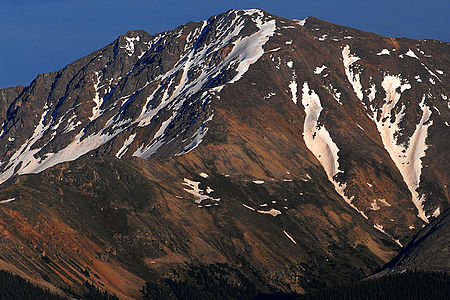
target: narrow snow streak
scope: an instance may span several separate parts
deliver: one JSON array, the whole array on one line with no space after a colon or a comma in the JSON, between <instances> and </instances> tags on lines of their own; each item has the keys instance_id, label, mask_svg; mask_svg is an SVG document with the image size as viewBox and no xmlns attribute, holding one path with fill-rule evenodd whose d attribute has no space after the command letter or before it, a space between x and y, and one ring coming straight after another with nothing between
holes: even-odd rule
<instances>
[{"instance_id":1,"label":"narrow snow streak","mask_svg":"<svg viewBox=\"0 0 450 300\"><path fill-rule=\"evenodd\" d=\"M288 234L284 229L283 232L294 244L298 244L297 243L290 234Z\"/></svg>"},{"instance_id":2,"label":"narrow snow streak","mask_svg":"<svg viewBox=\"0 0 450 300\"><path fill-rule=\"evenodd\" d=\"M0 204L5 204L16 200L16 198L9 198L11 199L1 200L0 199Z\"/></svg>"},{"instance_id":3,"label":"narrow snow streak","mask_svg":"<svg viewBox=\"0 0 450 300\"><path fill-rule=\"evenodd\" d=\"M350 49L350 48L347 44L342 51L343 61L346 77L347 75L348 80L351 84L355 93L360 100L364 99L363 98L362 86L360 80L360 75L359 73L355 73L351 68L352 64L361 59L360 58L352 55L351 56Z\"/></svg>"},{"instance_id":4,"label":"narrow snow streak","mask_svg":"<svg viewBox=\"0 0 450 300\"><path fill-rule=\"evenodd\" d=\"M293 100L294 104L297 104L298 99L297 94L298 89L297 85L297 81L296 80L297 77L294 71L293 75L292 80L289 85L290 90L292 95L292 102Z\"/></svg>"},{"instance_id":5,"label":"narrow snow streak","mask_svg":"<svg viewBox=\"0 0 450 300\"><path fill-rule=\"evenodd\" d=\"M122 158L124 154L126 154L127 151L129 146L133 142L135 137L136 137L136 133L135 133L131 135L125 140L123 145L116 154L116 157L120 159L121 158Z\"/></svg>"}]
</instances>

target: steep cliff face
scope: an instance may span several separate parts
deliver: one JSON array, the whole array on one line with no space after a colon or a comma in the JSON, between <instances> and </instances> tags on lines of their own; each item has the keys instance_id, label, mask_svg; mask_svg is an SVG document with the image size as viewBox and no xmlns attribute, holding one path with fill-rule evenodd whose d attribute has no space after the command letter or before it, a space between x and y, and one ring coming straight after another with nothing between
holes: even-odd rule
<instances>
[{"instance_id":1,"label":"steep cliff face","mask_svg":"<svg viewBox=\"0 0 450 300\"><path fill-rule=\"evenodd\" d=\"M27 87L10 92L0 89L5 104L0 139L0 164L2 237L11 245L1 250L8 265L37 274L41 268L59 286L83 282L83 268L95 269L103 284L124 295L133 296L130 286L137 287L155 271L161 277L194 261L205 264L223 262L241 271L262 289L301 291L314 285L363 277L386 262L422 227L449 206L449 87L450 44L436 41L387 38L315 19L293 20L277 17L260 10L232 10L203 22L190 23L154 36L142 31L130 31L108 46L53 73L40 75ZM32 259L42 252L69 275L55 276L57 268ZM106 277L111 268L127 270L122 280ZM42 234L56 227L61 237L51 244L51 237ZM17 256L17 249L26 249L27 259ZM108 259L95 263L106 252Z\"/></svg>"}]
</instances>

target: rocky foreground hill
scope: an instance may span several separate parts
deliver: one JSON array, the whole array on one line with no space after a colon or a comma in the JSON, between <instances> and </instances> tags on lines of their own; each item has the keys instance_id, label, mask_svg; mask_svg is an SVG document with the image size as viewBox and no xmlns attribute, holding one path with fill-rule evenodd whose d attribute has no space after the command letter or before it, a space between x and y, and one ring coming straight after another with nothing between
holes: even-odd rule
<instances>
[{"instance_id":1,"label":"rocky foreground hill","mask_svg":"<svg viewBox=\"0 0 450 300\"><path fill-rule=\"evenodd\" d=\"M0 267L58 291L80 291L86 281L123 298L138 298L145 281L156 286L168 280L202 286L201 277L237 289L265 292L295 292L365 278L396 256L417 232L449 208L449 181L450 43L436 41L388 38L312 18L294 20L277 17L261 10L231 10L202 22L193 22L153 36L143 31L129 31L111 44L55 72L40 75L27 87L0 89Z\"/></svg>"}]
</instances>

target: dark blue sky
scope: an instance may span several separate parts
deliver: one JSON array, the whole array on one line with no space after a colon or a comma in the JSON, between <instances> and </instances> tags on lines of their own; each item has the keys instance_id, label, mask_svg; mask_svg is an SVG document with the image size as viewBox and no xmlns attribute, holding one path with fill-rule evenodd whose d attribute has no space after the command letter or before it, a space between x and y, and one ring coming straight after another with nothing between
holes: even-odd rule
<instances>
[{"instance_id":1,"label":"dark blue sky","mask_svg":"<svg viewBox=\"0 0 450 300\"><path fill-rule=\"evenodd\" d=\"M314 16L328 21L369 31L388 36L423 39L428 38L450 41L450 0L380 0L376 1L364 0L355 1L343 0L262 0L258 1L242 0L214 1L192 0L188 1L180 0L98 0L0 0L0 88L15 85L28 85L38 73L56 71L69 63L113 41L121 34L133 29L143 29L151 33L172 29L189 21L198 21L233 8L261 8L279 16L302 19L308 16Z\"/></svg>"}]
</instances>

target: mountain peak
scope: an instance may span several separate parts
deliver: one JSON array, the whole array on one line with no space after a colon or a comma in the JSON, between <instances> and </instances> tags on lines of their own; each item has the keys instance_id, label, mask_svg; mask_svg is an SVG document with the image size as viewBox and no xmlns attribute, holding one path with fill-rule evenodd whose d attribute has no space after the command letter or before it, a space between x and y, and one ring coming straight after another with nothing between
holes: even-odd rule
<instances>
[{"instance_id":1,"label":"mountain peak","mask_svg":"<svg viewBox=\"0 0 450 300\"><path fill-rule=\"evenodd\" d=\"M256 266L256 276L277 290L300 291L318 277L308 271L317 268L329 280L339 272L333 266L342 266L342 273L361 276L384 263L420 228L448 208L449 162L449 56L450 44L389 38L315 19L293 20L273 16L259 9L229 11L200 22L190 22L175 29L152 35L142 31L129 31L110 44L56 72L38 76L29 87L1 91L0 182L5 189L5 205L36 202L21 182L33 185L34 177L47 183L53 206L65 211L64 204L73 191L84 196L70 204L78 213L84 204L97 214L88 218L95 228L105 228L106 236L96 237L96 241L106 240L125 253L128 246L140 254L127 267L136 271L135 265L154 267L172 260L184 262L189 255L232 264ZM85 216L75 213L74 225ZM139 195L141 185L146 187L144 196ZM111 221L112 214L121 221Z\"/></svg>"}]
</instances>

